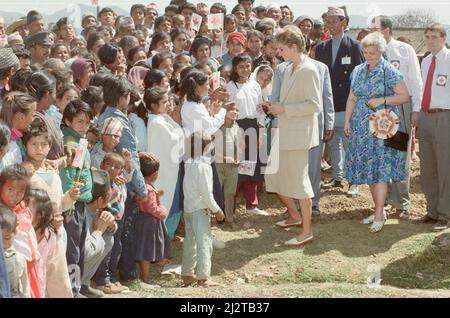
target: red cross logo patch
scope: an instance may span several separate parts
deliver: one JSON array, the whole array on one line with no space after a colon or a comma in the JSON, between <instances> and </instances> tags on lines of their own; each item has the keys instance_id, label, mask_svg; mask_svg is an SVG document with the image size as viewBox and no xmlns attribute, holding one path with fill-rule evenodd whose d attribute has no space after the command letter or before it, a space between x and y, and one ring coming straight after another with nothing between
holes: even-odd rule
<instances>
[{"instance_id":1,"label":"red cross logo patch","mask_svg":"<svg viewBox=\"0 0 450 318\"><path fill-rule=\"evenodd\" d=\"M438 73L436 85L441 86L446 86L447 80L447 75L439 74Z\"/></svg>"}]
</instances>

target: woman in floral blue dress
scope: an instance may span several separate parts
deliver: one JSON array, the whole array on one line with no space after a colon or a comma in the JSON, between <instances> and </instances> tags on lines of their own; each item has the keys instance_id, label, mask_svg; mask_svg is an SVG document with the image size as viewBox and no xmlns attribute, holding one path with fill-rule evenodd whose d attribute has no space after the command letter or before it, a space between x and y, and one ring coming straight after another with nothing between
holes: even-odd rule
<instances>
[{"instance_id":1,"label":"woman in floral blue dress","mask_svg":"<svg viewBox=\"0 0 450 318\"><path fill-rule=\"evenodd\" d=\"M371 224L370 232L378 232L382 229L386 217L383 209L387 194L389 181L404 181L406 177L405 164L406 153L384 146L384 140L373 136L369 129L370 116L374 111L385 107L399 115L399 110L397 106L409 101L409 93L401 74L385 60L382 56L386 46L386 42L380 33L374 32L365 37L362 42L366 62L356 67L351 75L351 88L346 107L346 115L344 131L348 138L348 145L345 158L345 171L348 182L355 185L368 184L370 189L375 206L375 213L363 220L363 224Z\"/></svg>"}]
</instances>

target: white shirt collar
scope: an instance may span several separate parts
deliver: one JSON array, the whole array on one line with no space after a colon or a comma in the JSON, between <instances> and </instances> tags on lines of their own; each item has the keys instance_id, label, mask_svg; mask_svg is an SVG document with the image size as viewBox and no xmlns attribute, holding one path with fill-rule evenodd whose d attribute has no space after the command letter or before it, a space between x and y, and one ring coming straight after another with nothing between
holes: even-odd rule
<instances>
[{"instance_id":1,"label":"white shirt collar","mask_svg":"<svg viewBox=\"0 0 450 318\"><path fill-rule=\"evenodd\" d=\"M435 56L436 56L436 60L440 60L445 57L445 56L447 53L448 49L444 46Z\"/></svg>"}]
</instances>

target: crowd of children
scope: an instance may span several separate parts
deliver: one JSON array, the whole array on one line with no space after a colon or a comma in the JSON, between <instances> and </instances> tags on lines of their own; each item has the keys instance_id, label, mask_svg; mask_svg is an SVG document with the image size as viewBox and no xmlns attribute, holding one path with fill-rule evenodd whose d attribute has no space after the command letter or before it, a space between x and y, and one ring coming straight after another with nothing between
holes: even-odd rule
<instances>
[{"instance_id":1,"label":"crowd of children","mask_svg":"<svg viewBox=\"0 0 450 318\"><path fill-rule=\"evenodd\" d=\"M312 58L317 44L330 38L330 29L320 20L300 16L296 21L290 8L273 3L253 8L253 0L240 0L230 13L222 3L196 5L185 0L172 0L169 6L159 12L156 4L134 4L127 16L119 16L110 8L102 8L97 15L83 15L81 36L77 35L73 21L64 16L46 29L43 16L34 9L4 29L0 19L0 224L3 239L0 245L0 296L23 297L101 297L105 294L127 293L135 282L144 288L157 288L151 273L151 264L161 267L170 265L175 242L184 236L180 274L183 286L217 286L210 278L213 248L225 247L212 234L210 222L214 217L221 226L235 228L235 197L243 191L246 213L261 216L270 215L260 208L259 197L263 188L265 159L271 150L272 129L278 121L259 106L267 100L280 102L281 83L286 65L280 56L275 36L284 27L301 29ZM223 23L217 29L209 19L213 15ZM348 18L341 15L342 26Z\"/></svg>"},{"instance_id":2,"label":"crowd of children","mask_svg":"<svg viewBox=\"0 0 450 318\"><path fill-rule=\"evenodd\" d=\"M127 285L139 277L145 287L155 287L150 276L150 264L168 265L171 258L171 241L178 240L177 230L185 228L181 271L183 285L213 286L210 276L212 245L222 248L224 243L213 239L209 223L211 215L233 229L236 192L243 190L248 214L269 215L258 207L258 196L261 190L262 174L241 172L240 162L254 163L256 156L250 153L252 140L242 138L247 130L268 127L272 121L256 111L257 104L270 96L273 70L280 61L276 54L274 33L290 19L280 21L277 7L271 4L264 18L260 8L252 13L252 0L243 0L228 14L225 6L217 2L209 8L204 4L197 5L182 0L173 2L159 15L155 4L131 6L130 16L117 16L111 8L103 8L97 16L90 14L83 15L81 36L77 36L72 22L64 17L45 31L42 14L33 10L6 29L10 44L0 50L1 104L0 143L1 226L4 239L3 249L10 278L10 295L14 297L100 297L105 293L128 292ZM223 13L223 28L208 29L207 13ZM194 23L194 13L203 17L199 24ZM211 136L215 137L215 151L211 146ZM12 42L15 38L22 40L18 46ZM267 138L262 144L269 149Z\"/></svg>"}]
</instances>

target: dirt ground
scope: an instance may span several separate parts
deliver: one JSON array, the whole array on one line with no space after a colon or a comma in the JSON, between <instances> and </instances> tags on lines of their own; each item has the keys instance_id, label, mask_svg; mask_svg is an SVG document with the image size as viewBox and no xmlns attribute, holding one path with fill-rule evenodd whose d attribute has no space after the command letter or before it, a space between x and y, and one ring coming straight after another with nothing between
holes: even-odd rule
<instances>
[{"instance_id":1,"label":"dirt ground","mask_svg":"<svg viewBox=\"0 0 450 318\"><path fill-rule=\"evenodd\" d=\"M287 248L282 243L297 234L298 228L280 229L274 225L286 210L274 195L262 193L260 207L269 212L271 216L251 216L246 214L242 196L238 203L236 227L231 230L221 225L212 224L215 237L227 243L225 249L214 249L212 261L212 279L222 286L207 289L196 287L181 288L180 278L175 277L169 279L160 275L160 268L152 268L153 280L163 288L147 291L136 286L131 294L113 297L450 297L450 269L448 265L450 230L438 233L432 232L431 226L399 219L395 211L391 211L385 226L380 233L370 234L368 226L359 224L361 219L369 215L374 208L368 187L363 185L358 196L350 197L342 190L323 191L320 207L322 214L313 224L315 240L302 248ZM418 160L412 163L411 183L412 218L417 219L425 214L425 199L421 191ZM373 288L368 283L371 265L379 269L381 283ZM182 243L174 242L172 263L181 264ZM324 173L322 180L330 179L329 173Z\"/></svg>"}]
</instances>

